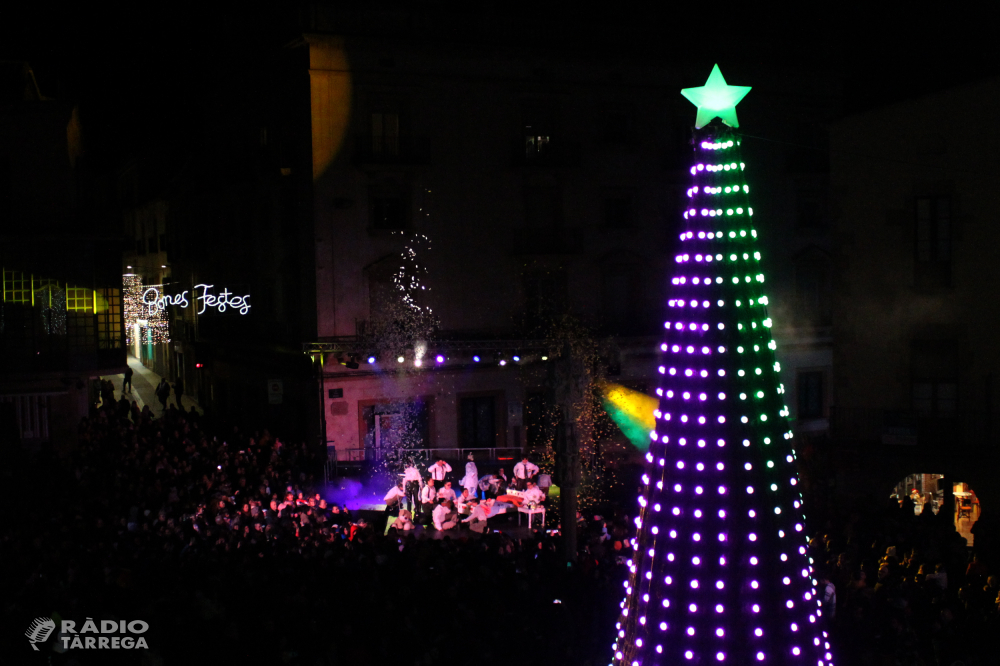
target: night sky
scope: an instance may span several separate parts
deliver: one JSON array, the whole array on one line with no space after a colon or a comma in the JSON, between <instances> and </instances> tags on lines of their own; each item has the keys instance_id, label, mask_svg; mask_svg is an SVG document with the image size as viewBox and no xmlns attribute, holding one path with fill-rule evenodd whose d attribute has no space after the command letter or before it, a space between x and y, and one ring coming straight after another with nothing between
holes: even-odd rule
<instances>
[{"instance_id":1,"label":"night sky","mask_svg":"<svg viewBox=\"0 0 1000 666\"><path fill-rule=\"evenodd\" d=\"M862 10L843 5L804 3L762 12L758 4L614 2L600 5L568 2L526 3L509 2L473 3L426 1L404 5L417 6L435 28L435 39L479 38L483 30L495 31L494 38L566 50L599 48L634 51L638 57L702 65L707 70L715 61L736 75L775 65L792 65L831 73L844 81L844 109L848 112L982 78L1000 71L1000 47L985 17L963 5L961 11L931 13L911 5L899 11L871 3ZM80 103L92 156L97 150L112 161L181 141L197 141L201 97L224 67L222 55L266 44L278 47L295 35L295 3L235 5L241 13L228 15L214 3L185 4L149 3L121 10L80 3L69 6L41 3L15 8L6 3L0 11L0 58L28 61L33 67L44 95Z\"/></svg>"}]
</instances>

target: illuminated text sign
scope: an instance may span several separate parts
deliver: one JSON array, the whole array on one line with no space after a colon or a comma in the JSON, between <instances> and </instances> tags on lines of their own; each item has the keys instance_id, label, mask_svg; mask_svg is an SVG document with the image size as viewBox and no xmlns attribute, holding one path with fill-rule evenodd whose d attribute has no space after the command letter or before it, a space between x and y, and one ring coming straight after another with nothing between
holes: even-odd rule
<instances>
[{"instance_id":1,"label":"illuminated text sign","mask_svg":"<svg viewBox=\"0 0 1000 666\"><path fill-rule=\"evenodd\" d=\"M237 296L225 288L219 294L211 293L214 285L206 284L196 284L193 289L198 308L197 314L204 314L210 307L220 313L230 310L238 310L241 315L247 315L251 308L248 295ZM188 289L176 295L161 294L157 288L152 287L143 292L142 301L147 307L150 314L154 314L158 310L165 310L168 305L172 305L185 308L191 304L188 295Z\"/></svg>"}]
</instances>

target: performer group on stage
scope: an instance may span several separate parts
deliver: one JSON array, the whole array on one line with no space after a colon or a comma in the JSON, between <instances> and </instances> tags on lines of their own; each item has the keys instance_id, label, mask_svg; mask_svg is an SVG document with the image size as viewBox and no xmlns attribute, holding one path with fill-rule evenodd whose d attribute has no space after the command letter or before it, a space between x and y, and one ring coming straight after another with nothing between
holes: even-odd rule
<instances>
[{"instance_id":1,"label":"performer group on stage","mask_svg":"<svg viewBox=\"0 0 1000 666\"><path fill-rule=\"evenodd\" d=\"M427 468L429 478L425 478L413 461L408 462L398 481L385 495L386 512L399 514L389 520L391 527L400 531L410 531L421 525L441 531L454 529L466 523L471 530L482 533L487 529L487 518L512 508L542 506L547 497L548 475L540 475L540 468L525 457L512 468L514 481L511 485L504 469L500 468L495 475L479 476L473 453L469 453L465 474L458 482L462 492L457 493L448 475L453 469L445 460L438 460ZM546 482L541 488L536 481Z\"/></svg>"}]
</instances>

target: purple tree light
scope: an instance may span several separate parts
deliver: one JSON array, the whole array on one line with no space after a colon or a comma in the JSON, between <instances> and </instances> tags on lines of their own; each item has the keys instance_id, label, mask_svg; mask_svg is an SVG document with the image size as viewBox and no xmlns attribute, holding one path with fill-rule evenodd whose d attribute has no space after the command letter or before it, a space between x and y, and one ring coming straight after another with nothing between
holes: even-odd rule
<instances>
[{"instance_id":1,"label":"purple tree light","mask_svg":"<svg viewBox=\"0 0 1000 666\"><path fill-rule=\"evenodd\" d=\"M682 91L699 106L688 199L666 305L668 313L661 352L659 404L643 477L633 554L613 646L613 666L706 664L833 666L806 537L792 441L767 310L768 304L741 153L734 106L750 88L727 86L717 66L705 87Z\"/></svg>"}]
</instances>

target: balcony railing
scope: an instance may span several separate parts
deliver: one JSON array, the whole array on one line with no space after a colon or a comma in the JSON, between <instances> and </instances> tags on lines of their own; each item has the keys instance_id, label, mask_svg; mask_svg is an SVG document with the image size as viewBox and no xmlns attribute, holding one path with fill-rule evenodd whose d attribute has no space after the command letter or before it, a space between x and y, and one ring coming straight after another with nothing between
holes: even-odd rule
<instances>
[{"instance_id":1,"label":"balcony railing","mask_svg":"<svg viewBox=\"0 0 1000 666\"><path fill-rule=\"evenodd\" d=\"M532 144L527 143L526 138L513 141L511 145L512 162L515 167L540 167L563 168L580 166L581 161L581 146L579 142L560 139L551 139L542 145Z\"/></svg>"},{"instance_id":2,"label":"balcony railing","mask_svg":"<svg viewBox=\"0 0 1000 666\"><path fill-rule=\"evenodd\" d=\"M395 460L400 462L412 459L420 465L426 466L440 459L448 460L455 463L453 472L462 473L462 464L470 453L474 454L478 463L487 463L512 464L522 456L524 449L517 447L421 448L405 449L383 447L359 447L353 448L328 449L328 459L324 467L324 477L327 484L340 475L343 470L357 469L367 463L375 463Z\"/></svg>"},{"instance_id":3,"label":"balcony railing","mask_svg":"<svg viewBox=\"0 0 1000 666\"><path fill-rule=\"evenodd\" d=\"M513 229L513 253L517 255L562 254L576 254L582 251L584 244L584 239L579 229L559 228L552 228L548 229Z\"/></svg>"},{"instance_id":4,"label":"balcony railing","mask_svg":"<svg viewBox=\"0 0 1000 666\"><path fill-rule=\"evenodd\" d=\"M336 448L336 458L338 462L377 462L396 459L401 460L413 459L430 463L440 459L456 461L465 460L470 453L474 454L478 460L502 461L515 460L523 453L523 449L519 447L425 448L417 448L407 449L387 447ZM330 457L334 455L331 450Z\"/></svg>"},{"instance_id":5,"label":"balcony railing","mask_svg":"<svg viewBox=\"0 0 1000 666\"><path fill-rule=\"evenodd\" d=\"M1000 420L994 415L986 412L960 411L948 414L932 414L908 410L886 410L874 408L835 408L831 414L832 436L842 441L878 442L890 446L924 446L957 445L973 448L996 446L1000 439Z\"/></svg>"},{"instance_id":6,"label":"balcony railing","mask_svg":"<svg viewBox=\"0 0 1000 666\"><path fill-rule=\"evenodd\" d=\"M376 141L372 136L360 134L355 137L354 161L357 166L377 165L419 165L428 163L430 154L430 138L425 136L409 136L381 137Z\"/></svg>"}]
</instances>

